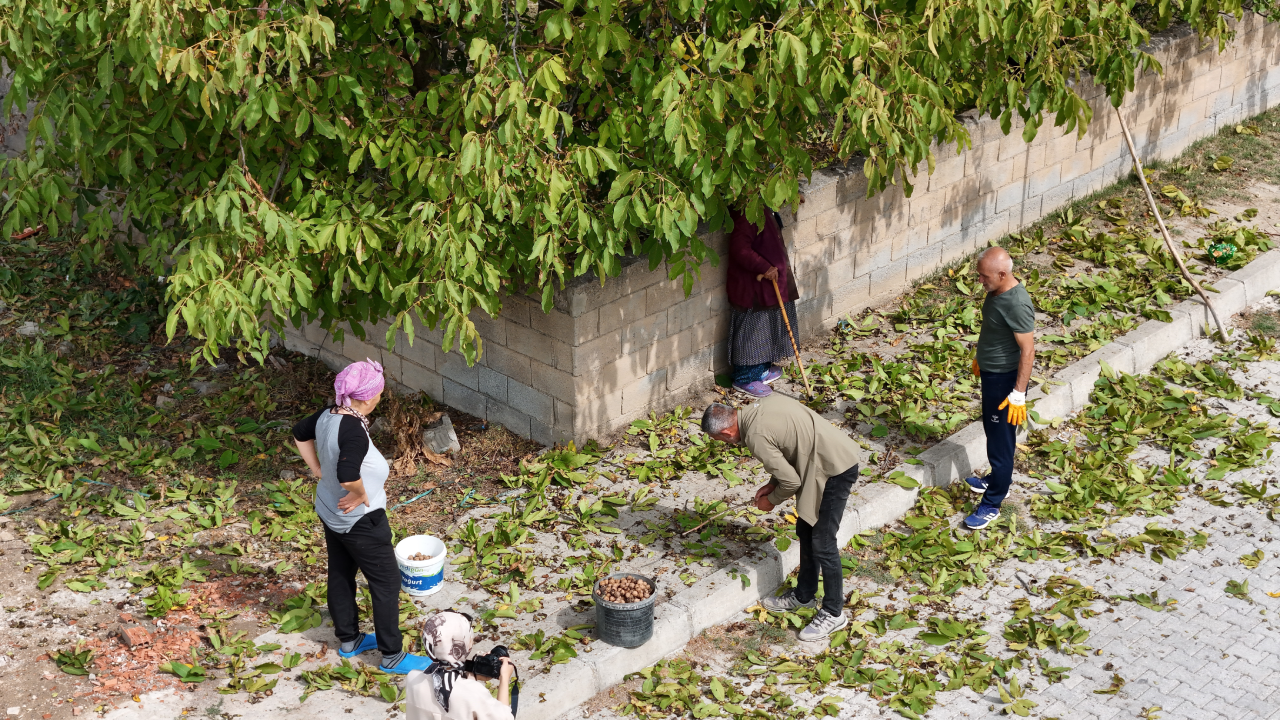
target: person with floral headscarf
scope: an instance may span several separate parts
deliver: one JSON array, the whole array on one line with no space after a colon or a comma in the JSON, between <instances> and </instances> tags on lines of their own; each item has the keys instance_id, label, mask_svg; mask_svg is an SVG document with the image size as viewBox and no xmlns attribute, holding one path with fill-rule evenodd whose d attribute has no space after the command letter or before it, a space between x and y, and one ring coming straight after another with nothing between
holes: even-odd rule
<instances>
[{"instance_id":1,"label":"person with floral headscarf","mask_svg":"<svg viewBox=\"0 0 1280 720\"><path fill-rule=\"evenodd\" d=\"M472 652L473 638L470 616L454 611L442 611L433 615L422 624L422 637L428 654L435 662L427 672L411 672L406 680L406 699L408 720L515 720L510 704L510 682L515 668L507 657L502 659L497 698L491 695L484 683L488 679L466 672L463 665Z\"/></svg>"},{"instance_id":2,"label":"person with floral headscarf","mask_svg":"<svg viewBox=\"0 0 1280 720\"><path fill-rule=\"evenodd\" d=\"M430 667L430 659L404 652L399 624L399 596L401 581L386 513L385 482L390 471L387 461L370 440L368 418L378 404L385 385L381 364L370 360L350 364L335 379L335 403L298 422L292 432L299 452L318 481L314 507L324 526L328 558L328 604L342 657L349 658L377 648L381 653L380 669L388 673L405 674ZM370 589L375 634L361 634L358 626L356 571L363 573Z\"/></svg>"}]
</instances>

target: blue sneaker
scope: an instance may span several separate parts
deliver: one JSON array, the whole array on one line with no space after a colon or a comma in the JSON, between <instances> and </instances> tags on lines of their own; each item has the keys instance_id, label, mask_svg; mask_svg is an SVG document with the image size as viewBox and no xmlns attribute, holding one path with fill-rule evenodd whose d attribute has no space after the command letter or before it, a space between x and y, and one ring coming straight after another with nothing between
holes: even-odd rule
<instances>
[{"instance_id":1,"label":"blue sneaker","mask_svg":"<svg viewBox=\"0 0 1280 720\"><path fill-rule=\"evenodd\" d=\"M344 658L351 658L377 648L377 644L375 635L371 633L364 634L356 648L351 652L343 652L339 647L338 654Z\"/></svg>"},{"instance_id":2,"label":"blue sneaker","mask_svg":"<svg viewBox=\"0 0 1280 720\"><path fill-rule=\"evenodd\" d=\"M389 668L379 665L379 669L383 672L392 674L405 675L414 670L426 672L433 665L433 661L429 658L424 656L411 654L407 654L394 666Z\"/></svg>"},{"instance_id":3,"label":"blue sneaker","mask_svg":"<svg viewBox=\"0 0 1280 720\"><path fill-rule=\"evenodd\" d=\"M969 529L976 530L984 528L999 517L999 509L980 505L974 512L965 518L964 523Z\"/></svg>"},{"instance_id":4,"label":"blue sneaker","mask_svg":"<svg viewBox=\"0 0 1280 720\"><path fill-rule=\"evenodd\" d=\"M967 477L964 481L970 490L975 493L980 494L985 493L988 487L988 484L985 478L973 477Z\"/></svg>"},{"instance_id":5,"label":"blue sneaker","mask_svg":"<svg viewBox=\"0 0 1280 720\"><path fill-rule=\"evenodd\" d=\"M771 365L764 373L760 381L766 384L771 384L782 377L782 369L775 365Z\"/></svg>"}]
</instances>

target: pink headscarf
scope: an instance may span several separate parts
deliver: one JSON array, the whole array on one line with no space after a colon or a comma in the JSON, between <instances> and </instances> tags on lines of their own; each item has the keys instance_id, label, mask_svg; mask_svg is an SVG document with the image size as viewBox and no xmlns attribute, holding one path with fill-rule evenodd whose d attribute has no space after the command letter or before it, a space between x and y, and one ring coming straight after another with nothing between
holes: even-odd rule
<instances>
[{"instance_id":1,"label":"pink headscarf","mask_svg":"<svg viewBox=\"0 0 1280 720\"><path fill-rule=\"evenodd\" d=\"M368 359L365 361L355 362L349 365L338 374L334 383L336 398L336 405L340 407L348 405L350 400L368 400L379 394L383 389L385 384L382 364Z\"/></svg>"}]
</instances>

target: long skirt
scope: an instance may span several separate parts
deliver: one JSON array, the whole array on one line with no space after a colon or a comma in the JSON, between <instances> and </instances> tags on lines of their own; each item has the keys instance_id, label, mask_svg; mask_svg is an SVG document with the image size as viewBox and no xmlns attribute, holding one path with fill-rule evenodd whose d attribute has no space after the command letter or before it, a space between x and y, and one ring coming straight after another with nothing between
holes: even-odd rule
<instances>
[{"instance_id":1,"label":"long skirt","mask_svg":"<svg viewBox=\"0 0 1280 720\"><path fill-rule=\"evenodd\" d=\"M791 358L794 353L782 313L778 307L758 309L743 309L731 305L729 337L729 362L735 366L747 366L771 363ZM794 330L797 322L794 300L784 303L787 314Z\"/></svg>"}]
</instances>

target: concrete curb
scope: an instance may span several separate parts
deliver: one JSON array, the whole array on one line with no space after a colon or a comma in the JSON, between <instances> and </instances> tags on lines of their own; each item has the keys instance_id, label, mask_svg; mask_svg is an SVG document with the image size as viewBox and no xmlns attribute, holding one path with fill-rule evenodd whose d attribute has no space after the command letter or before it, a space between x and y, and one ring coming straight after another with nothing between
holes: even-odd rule
<instances>
[{"instance_id":1,"label":"concrete curb","mask_svg":"<svg viewBox=\"0 0 1280 720\"><path fill-rule=\"evenodd\" d=\"M657 608L653 638L641 648L621 649L599 643L573 660L525 681L521 717L525 720L552 720L619 682L626 676L678 651L705 629L730 621L766 593L774 591L798 564L798 547L794 544L784 553L769 544L763 558L709 575ZM1105 362L1110 368L1127 373L1144 372L1169 353L1207 332L1213 320L1199 298L1170 307L1171 322L1151 321L1058 372L1053 379L1060 384L1032 391L1028 396L1042 420L1064 418L1084 408ZM896 468L926 486L945 486L986 464L985 437L980 420L963 428L919 455L920 464L904 464ZM914 504L918 492L887 483L874 483L856 488L838 533L842 545L859 532L882 527L902 517ZM1280 250L1272 250L1256 258L1252 263L1215 283L1214 305L1224 319L1263 299L1268 291L1280 289Z\"/></svg>"}]
</instances>

